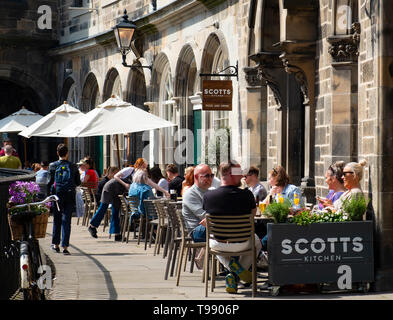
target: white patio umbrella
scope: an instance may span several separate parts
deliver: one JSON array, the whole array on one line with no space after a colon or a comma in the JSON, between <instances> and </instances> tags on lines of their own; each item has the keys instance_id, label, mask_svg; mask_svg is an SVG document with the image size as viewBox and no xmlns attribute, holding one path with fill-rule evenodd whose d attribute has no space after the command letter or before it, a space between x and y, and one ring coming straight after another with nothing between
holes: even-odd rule
<instances>
[{"instance_id":1,"label":"white patio umbrella","mask_svg":"<svg viewBox=\"0 0 393 320\"><path fill-rule=\"evenodd\" d=\"M32 112L22 106L21 109L4 118L0 120L0 132L18 132L23 130L42 118L44 117L36 113Z\"/></svg>"},{"instance_id":2,"label":"white patio umbrella","mask_svg":"<svg viewBox=\"0 0 393 320\"><path fill-rule=\"evenodd\" d=\"M112 97L86 114L83 119L79 119L60 131L60 134L71 137L84 137L110 135L116 135L116 142L118 146L118 134L124 134L168 127L175 126L175 124L134 106L114 96ZM120 163L119 155L118 153L118 160Z\"/></svg>"},{"instance_id":3,"label":"white patio umbrella","mask_svg":"<svg viewBox=\"0 0 393 320\"><path fill-rule=\"evenodd\" d=\"M32 136L49 137L61 137L66 138L70 136L66 135L61 135L60 130L67 126L71 123L79 119L84 117L84 113L68 104L65 100L64 103L52 111L41 119L30 126L18 134L28 138Z\"/></svg>"},{"instance_id":4,"label":"white patio umbrella","mask_svg":"<svg viewBox=\"0 0 393 320\"><path fill-rule=\"evenodd\" d=\"M29 110L22 106L21 109L4 118L0 120L0 132L18 132L22 131L26 129L31 125L40 120L40 119L44 117L40 115ZM26 162L27 158L26 151L26 142L25 138L23 139L24 145L24 157Z\"/></svg>"}]
</instances>

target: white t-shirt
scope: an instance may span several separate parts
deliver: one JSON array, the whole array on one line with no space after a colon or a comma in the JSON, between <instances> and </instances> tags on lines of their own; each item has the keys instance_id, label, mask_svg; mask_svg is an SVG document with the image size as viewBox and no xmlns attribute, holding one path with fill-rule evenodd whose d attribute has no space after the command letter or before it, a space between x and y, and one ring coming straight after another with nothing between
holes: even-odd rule
<instances>
[{"instance_id":1,"label":"white t-shirt","mask_svg":"<svg viewBox=\"0 0 393 320\"><path fill-rule=\"evenodd\" d=\"M168 191L169 185L168 181L166 179L162 178L161 178L157 185L161 187L167 191Z\"/></svg>"},{"instance_id":2,"label":"white t-shirt","mask_svg":"<svg viewBox=\"0 0 393 320\"><path fill-rule=\"evenodd\" d=\"M124 179L126 178L133 173L134 169L134 167L128 167L124 168L117 173L116 176L121 178Z\"/></svg>"}]
</instances>

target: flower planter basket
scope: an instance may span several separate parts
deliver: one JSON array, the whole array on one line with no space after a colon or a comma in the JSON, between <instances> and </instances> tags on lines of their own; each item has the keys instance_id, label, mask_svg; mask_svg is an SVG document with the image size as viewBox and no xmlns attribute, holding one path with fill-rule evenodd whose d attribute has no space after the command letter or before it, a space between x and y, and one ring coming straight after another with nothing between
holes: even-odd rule
<instances>
[{"instance_id":1,"label":"flower planter basket","mask_svg":"<svg viewBox=\"0 0 393 320\"><path fill-rule=\"evenodd\" d=\"M275 224L268 224L269 283L273 286L278 286L296 284L310 284L337 283L342 274L343 267L351 272L352 283L369 283L374 281L373 238L373 221L352 221L349 222L315 223L304 226L289 223Z\"/></svg>"},{"instance_id":2,"label":"flower planter basket","mask_svg":"<svg viewBox=\"0 0 393 320\"><path fill-rule=\"evenodd\" d=\"M33 218L32 222L34 229L34 234L35 238L45 238L48 221L49 213L43 213L39 215L38 215ZM12 240L22 240L23 230L23 224L20 224L15 221L11 219L11 215L9 213L8 216L8 221L11 232L11 236Z\"/></svg>"}]
</instances>

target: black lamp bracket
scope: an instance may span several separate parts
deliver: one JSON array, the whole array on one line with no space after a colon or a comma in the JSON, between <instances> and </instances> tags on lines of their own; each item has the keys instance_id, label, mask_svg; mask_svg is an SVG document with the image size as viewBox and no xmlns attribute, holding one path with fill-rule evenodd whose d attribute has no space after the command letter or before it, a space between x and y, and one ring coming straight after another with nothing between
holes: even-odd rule
<instances>
[{"instance_id":1,"label":"black lamp bracket","mask_svg":"<svg viewBox=\"0 0 393 320\"><path fill-rule=\"evenodd\" d=\"M151 71L152 71L152 67L151 65L147 66L139 65L134 65L136 64L131 65L127 64L126 59L126 54L122 53L123 62L122 63L123 66L133 69L142 68L146 68L150 70Z\"/></svg>"}]
</instances>

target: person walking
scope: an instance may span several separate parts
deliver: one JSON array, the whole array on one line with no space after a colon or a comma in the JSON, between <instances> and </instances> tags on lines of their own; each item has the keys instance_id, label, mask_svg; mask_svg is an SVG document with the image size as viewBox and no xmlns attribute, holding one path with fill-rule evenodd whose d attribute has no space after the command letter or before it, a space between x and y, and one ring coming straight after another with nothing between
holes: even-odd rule
<instances>
[{"instance_id":1,"label":"person walking","mask_svg":"<svg viewBox=\"0 0 393 320\"><path fill-rule=\"evenodd\" d=\"M69 155L67 146L64 144L59 144L57 148L57 153L59 160L51 163L49 167L51 192L59 197L59 211L55 205L54 209L54 213L52 239L52 250L60 253L60 237L61 239L61 245L63 248L63 255L70 255L68 249L71 230L71 225L72 211L75 205L75 188L80 185L81 181L77 166L69 161L68 160Z\"/></svg>"},{"instance_id":2,"label":"person walking","mask_svg":"<svg viewBox=\"0 0 393 320\"><path fill-rule=\"evenodd\" d=\"M0 157L0 168L19 169L23 168L20 160L18 157L12 155L12 151L13 149L11 145L6 145L4 148L4 153L5 155Z\"/></svg>"}]
</instances>

